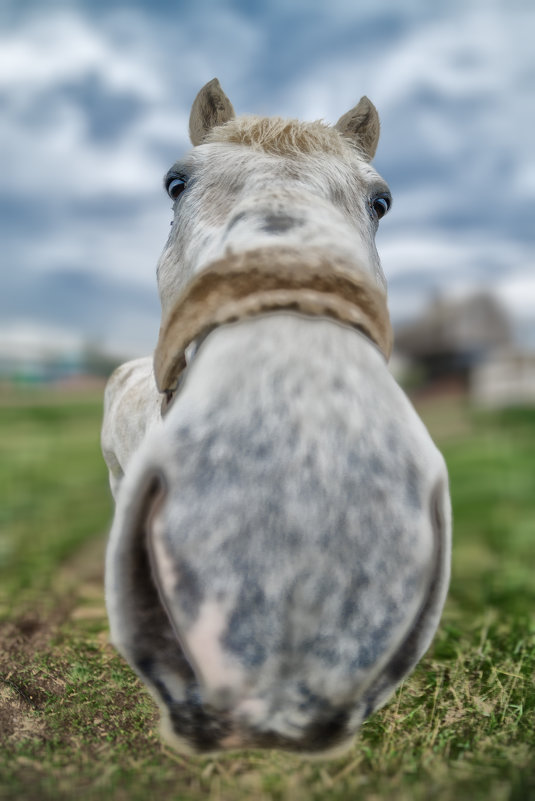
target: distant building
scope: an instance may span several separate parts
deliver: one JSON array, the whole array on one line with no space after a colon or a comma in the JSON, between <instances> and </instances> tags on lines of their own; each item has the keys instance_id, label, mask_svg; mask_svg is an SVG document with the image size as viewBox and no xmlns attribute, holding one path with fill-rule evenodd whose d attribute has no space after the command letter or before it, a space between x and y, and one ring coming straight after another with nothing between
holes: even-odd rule
<instances>
[{"instance_id":1,"label":"distant building","mask_svg":"<svg viewBox=\"0 0 535 801\"><path fill-rule=\"evenodd\" d=\"M464 389L468 389L472 371L486 360L492 352L512 347L512 331L508 316L494 297L488 293L480 292L461 299L449 299L437 298L419 319L396 330L395 343L396 352L420 372L424 384L430 384L455 379Z\"/></svg>"},{"instance_id":2,"label":"distant building","mask_svg":"<svg viewBox=\"0 0 535 801\"><path fill-rule=\"evenodd\" d=\"M476 366L472 372L470 383L470 397L477 405L492 408L501 408L514 405L530 405L535 404L535 352L523 352L513 349L494 352L482 363Z\"/></svg>"}]
</instances>

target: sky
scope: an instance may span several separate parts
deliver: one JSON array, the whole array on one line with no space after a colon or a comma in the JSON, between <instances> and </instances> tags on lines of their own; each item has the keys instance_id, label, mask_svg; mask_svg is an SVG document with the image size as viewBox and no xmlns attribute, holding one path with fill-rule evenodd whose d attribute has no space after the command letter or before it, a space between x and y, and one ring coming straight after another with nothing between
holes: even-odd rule
<instances>
[{"instance_id":1,"label":"sky","mask_svg":"<svg viewBox=\"0 0 535 801\"><path fill-rule=\"evenodd\" d=\"M0 346L24 337L88 343L128 357L152 352L157 338L160 315L154 268L169 231L170 203L162 188L162 175L190 146L186 130L192 101L202 85L216 75L238 113L253 113L334 122L366 93L381 116L382 134L374 165L390 185L394 199L393 211L381 223L377 244L389 286L389 302L394 324L412 319L436 296L460 296L482 286L495 294L513 317L518 335L535 346L535 4L529 0L291 0L129 0L1 0L0 19Z\"/></svg>"}]
</instances>

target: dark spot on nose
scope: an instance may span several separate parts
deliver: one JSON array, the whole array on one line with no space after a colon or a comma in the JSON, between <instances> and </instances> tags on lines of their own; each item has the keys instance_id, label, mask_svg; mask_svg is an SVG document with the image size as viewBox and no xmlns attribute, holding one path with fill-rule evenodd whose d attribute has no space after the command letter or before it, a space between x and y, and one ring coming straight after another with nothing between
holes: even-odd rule
<instances>
[{"instance_id":1,"label":"dark spot on nose","mask_svg":"<svg viewBox=\"0 0 535 801\"><path fill-rule=\"evenodd\" d=\"M303 224L302 220L297 219L287 214L282 214L272 213L264 216L261 226L262 230L268 233L279 234L284 233L293 228L302 226Z\"/></svg>"},{"instance_id":2,"label":"dark spot on nose","mask_svg":"<svg viewBox=\"0 0 535 801\"><path fill-rule=\"evenodd\" d=\"M168 705L173 729L178 736L185 738L197 753L208 752L221 749L221 740L232 732L232 725L226 714L215 711L203 706L199 695L198 688L194 685L190 685L186 691L186 699L181 702L174 702Z\"/></svg>"},{"instance_id":3,"label":"dark spot on nose","mask_svg":"<svg viewBox=\"0 0 535 801\"><path fill-rule=\"evenodd\" d=\"M177 574L177 578L175 590L178 595L178 601L182 610L192 622L197 617L200 605L204 599L204 593L202 585L196 572L188 562L182 559L178 565Z\"/></svg>"},{"instance_id":4,"label":"dark spot on nose","mask_svg":"<svg viewBox=\"0 0 535 801\"><path fill-rule=\"evenodd\" d=\"M262 635L267 633L264 629L270 624L269 606L263 590L256 582L243 583L240 590L236 605L229 619L227 630L221 640L223 647L235 654L246 667L257 667L263 664L268 656Z\"/></svg>"},{"instance_id":5,"label":"dark spot on nose","mask_svg":"<svg viewBox=\"0 0 535 801\"><path fill-rule=\"evenodd\" d=\"M346 729L350 713L346 710L332 710L331 713L320 717L312 722L306 727L302 741L300 750L313 752L320 751L333 747L348 737L347 728Z\"/></svg>"}]
</instances>

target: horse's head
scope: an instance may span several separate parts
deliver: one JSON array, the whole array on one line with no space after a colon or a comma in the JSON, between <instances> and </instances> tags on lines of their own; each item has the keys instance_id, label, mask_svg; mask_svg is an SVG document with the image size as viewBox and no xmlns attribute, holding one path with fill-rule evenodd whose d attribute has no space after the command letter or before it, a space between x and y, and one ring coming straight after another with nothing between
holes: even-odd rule
<instances>
[{"instance_id":1,"label":"horse's head","mask_svg":"<svg viewBox=\"0 0 535 801\"><path fill-rule=\"evenodd\" d=\"M158 266L158 282L164 318L192 275L214 260L229 252L236 253L263 246L309 247L349 261L363 269L384 289L386 285L374 241L379 220L390 208L391 198L388 186L370 164L378 143L379 121L376 109L365 97L333 127L320 122L306 123L295 120L237 116L216 79L202 88L193 105L190 121L190 133L194 148L187 156L173 165L165 177L165 186L174 204L173 226Z\"/></svg>"},{"instance_id":2,"label":"horse's head","mask_svg":"<svg viewBox=\"0 0 535 801\"><path fill-rule=\"evenodd\" d=\"M446 468L416 413L385 367L391 340L382 274L374 242L378 222L391 204L388 187L370 165L380 133L377 112L365 97L333 127L318 123L237 117L216 80L199 92L189 120L193 151L169 170L165 185L174 202L173 227L157 271L164 318L154 364L159 389L175 396L161 426L151 431L130 464L120 492L107 556L107 597L113 641L150 688L163 713L165 735L178 749L202 752L248 747L275 747L302 752L323 752L348 742L363 720L385 701L426 650L438 623L448 584L450 523ZM194 354L186 368L184 353Z\"/></svg>"}]
</instances>

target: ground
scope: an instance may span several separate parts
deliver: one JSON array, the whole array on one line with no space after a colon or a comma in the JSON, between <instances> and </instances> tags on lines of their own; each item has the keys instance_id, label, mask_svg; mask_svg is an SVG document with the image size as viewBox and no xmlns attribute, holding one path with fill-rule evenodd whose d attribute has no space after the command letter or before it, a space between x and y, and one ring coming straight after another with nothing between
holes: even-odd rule
<instances>
[{"instance_id":1,"label":"ground","mask_svg":"<svg viewBox=\"0 0 535 801\"><path fill-rule=\"evenodd\" d=\"M528 801L535 798L535 584L533 580L535 519L534 409L478 414L457 397L415 401L446 457L450 470L455 522L452 584L443 620L431 649L391 702L365 724L350 753L338 760L305 762L294 756L272 752L248 752L216 758L182 758L162 745L157 735L157 715L151 699L109 643L102 589L103 555L111 508L105 470L99 452L100 396L30 390L4 393L0 400L0 490L2 494L0 548L0 799L85 799L186 801L240 801L269 799L375 801L379 799L457 801Z\"/></svg>"}]
</instances>

